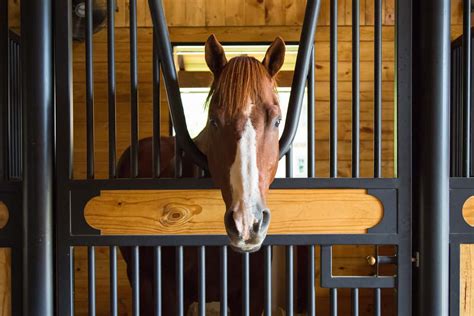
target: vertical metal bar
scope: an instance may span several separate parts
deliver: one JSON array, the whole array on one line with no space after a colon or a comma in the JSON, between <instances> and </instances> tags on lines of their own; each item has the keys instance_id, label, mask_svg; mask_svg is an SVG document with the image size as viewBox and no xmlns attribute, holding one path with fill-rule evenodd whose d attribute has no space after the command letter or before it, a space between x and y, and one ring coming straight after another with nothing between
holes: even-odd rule
<instances>
[{"instance_id":1,"label":"vertical metal bar","mask_svg":"<svg viewBox=\"0 0 474 316\"><path fill-rule=\"evenodd\" d=\"M413 238L412 225L412 214L416 213L413 208L414 203L413 184L413 177L415 168L413 164L413 131L418 130L413 128L412 121L412 113L415 106L412 99L413 92L422 93L413 89L413 67L419 60L415 61L413 57L419 52L424 52L414 45L413 30L417 29L412 25L417 19L419 14L424 14L423 11L414 12L414 2L409 0L397 0L395 10L395 34L396 44L395 48L396 60L395 96L396 100L396 136L397 163L396 174L400 182L398 193L398 214L397 219L399 242L397 253L398 262L397 267L397 289L396 293L397 309L399 315L409 315L413 313L412 307L412 287L414 282L412 277L413 265L412 259L413 253L412 246ZM449 12L448 8L443 12Z\"/></svg>"},{"instance_id":2,"label":"vertical metal bar","mask_svg":"<svg viewBox=\"0 0 474 316\"><path fill-rule=\"evenodd\" d=\"M337 288L331 288L330 291L330 315L333 316L337 316L338 314L338 305L337 292Z\"/></svg>"},{"instance_id":3,"label":"vertical metal bar","mask_svg":"<svg viewBox=\"0 0 474 316\"><path fill-rule=\"evenodd\" d=\"M470 162L470 152L471 120L471 90L470 92L471 84L471 7L471 0L463 0L463 32L462 41L463 53L462 57L463 65L462 63L463 75L462 87L463 95L462 93L463 115L463 177L471 177Z\"/></svg>"},{"instance_id":4,"label":"vertical metal bar","mask_svg":"<svg viewBox=\"0 0 474 316\"><path fill-rule=\"evenodd\" d=\"M6 179L12 179L12 172L14 169L14 163L16 151L13 147L15 143L13 139L13 133L17 127L13 125L16 120L12 117L15 112L16 102L18 98L17 84L16 77L17 73L16 72L17 57L15 53L14 45L11 40L10 43L9 48L6 54L10 55L9 76L7 79L10 86L10 98L9 103L4 105L7 107L5 121L6 124L1 127L5 129L6 137L6 145L7 143L6 152L7 156L6 157L8 163L6 165Z\"/></svg>"},{"instance_id":5,"label":"vertical metal bar","mask_svg":"<svg viewBox=\"0 0 474 316\"><path fill-rule=\"evenodd\" d=\"M227 246L223 246L221 247L220 256L220 271L221 275L220 282L220 315L223 316L227 316L228 299L228 295L227 272Z\"/></svg>"},{"instance_id":6,"label":"vertical metal bar","mask_svg":"<svg viewBox=\"0 0 474 316\"><path fill-rule=\"evenodd\" d=\"M56 133L56 148L62 148L56 152L55 171L55 207L59 210L65 210L70 208L69 191L67 185L72 177L72 148L73 130L72 115L73 111L72 100L73 81L72 74L72 1L54 1L54 18L55 28L61 32L54 32L54 53L55 63L61 67L55 67L56 109L56 121L55 130L60 132ZM55 263L56 269L56 288L61 290L56 292L56 314L61 315L74 315L73 293L74 285L74 260L71 255L72 249L69 243L70 226L63 223L70 223L70 212L56 212L55 220L56 248L56 259ZM36 307L32 307L35 314L25 310L21 313L14 313L14 315L39 315L44 316L53 314L52 307L49 313ZM28 37L31 33L21 35L29 43ZM41 195L45 197L46 187L39 186L44 190ZM31 52L37 56L37 50L29 48ZM44 271L38 271L34 275L44 275ZM25 69L27 65L23 64L24 75L28 74ZM21 49L28 49L28 44L24 44ZM31 12L39 12L29 6ZM38 260L32 264L37 267ZM42 282L43 286L50 286ZM39 4L41 1L32 1ZM23 112L26 116L29 112ZM22 29L26 31L23 24ZM24 78L23 83L28 79ZM25 86L24 91L28 92ZM28 102L23 98L24 103Z\"/></svg>"},{"instance_id":7,"label":"vertical metal bar","mask_svg":"<svg viewBox=\"0 0 474 316\"><path fill-rule=\"evenodd\" d=\"M206 273L205 275L206 267L206 259L205 246L201 246L197 249L199 249L199 303L199 316L204 316L206 313Z\"/></svg>"},{"instance_id":8,"label":"vertical metal bar","mask_svg":"<svg viewBox=\"0 0 474 316\"><path fill-rule=\"evenodd\" d=\"M271 298L272 294L272 265L271 267L272 261L272 250L271 246L265 246L264 249L264 257L265 273L264 277L265 287L265 292L264 299L265 301L264 306L264 310L265 316L271 316L272 312L272 302Z\"/></svg>"},{"instance_id":9,"label":"vertical metal bar","mask_svg":"<svg viewBox=\"0 0 474 316\"><path fill-rule=\"evenodd\" d=\"M160 62L158 58L156 43L156 38L157 37L153 36L153 137L153 176L157 179L160 175L160 137L161 121L160 104L161 100L160 91ZM155 27L153 31L155 34Z\"/></svg>"},{"instance_id":10,"label":"vertical metal bar","mask_svg":"<svg viewBox=\"0 0 474 316\"><path fill-rule=\"evenodd\" d=\"M316 314L316 303L315 280L316 277L315 272L315 246L311 244L308 248L308 306L307 308L308 312L308 316L315 316Z\"/></svg>"},{"instance_id":11,"label":"vertical metal bar","mask_svg":"<svg viewBox=\"0 0 474 316\"><path fill-rule=\"evenodd\" d=\"M337 134L338 122L337 116L338 98L337 94L338 78L337 79L338 71L338 55L337 40L338 42L337 34L338 18L337 16L338 0L331 0L330 5L330 177L333 178L337 177L337 150L338 138Z\"/></svg>"},{"instance_id":12,"label":"vertical metal bar","mask_svg":"<svg viewBox=\"0 0 474 316\"><path fill-rule=\"evenodd\" d=\"M149 5L154 27L156 32L154 33L157 40L157 48L160 59L165 84L171 111L171 118L177 132L176 135L177 142L186 153L200 167L207 170L207 158L196 146L190 136L187 127L180 93L177 73L174 64L166 19L163 8L162 1L158 0L148 0Z\"/></svg>"},{"instance_id":13,"label":"vertical metal bar","mask_svg":"<svg viewBox=\"0 0 474 316\"><path fill-rule=\"evenodd\" d=\"M138 128L138 81L137 58L137 0L130 0L129 6L130 32L130 67L131 111L131 152L130 150L131 158L131 177L138 177Z\"/></svg>"},{"instance_id":14,"label":"vertical metal bar","mask_svg":"<svg viewBox=\"0 0 474 316\"><path fill-rule=\"evenodd\" d=\"M286 315L290 316L294 316L294 306L293 302L294 298L294 264L293 260L294 256L293 257L294 250L292 245L286 247Z\"/></svg>"},{"instance_id":15,"label":"vertical metal bar","mask_svg":"<svg viewBox=\"0 0 474 316\"><path fill-rule=\"evenodd\" d=\"M93 246L89 246L88 249L88 312L90 316L92 316L96 315L96 296L95 273L95 247Z\"/></svg>"},{"instance_id":16,"label":"vertical metal bar","mask_svg":"<svg viewBox=\"0 0 474 316\"><path fill-rule=\"evenodd\" d=\"M360 90L360 29L359 31L360 23L360 7L359 0L352 0L352 177L357 178L359 177L360 143Z\"/></svg>"},{"instance_id":17,"label":"vertical metal bar","mask_svg":"<svg viewBox=\"0 0 474 316\"><path fill-rule=\"evenodd\" d=\"M110 315L115 316L119 315L118 314L118 310L117 289L117 250L116 246L110 246L109 252L110 272Z\"/></svg>"},{"instance_id":18,"label":"vertical metal bar","mask_svg":"<svg viewBox=\"0 0 474 316\"><path fill-rule=\"evenodd\" d=\"M155 287L154 295L155 293L154 302L155 306L154 311L155 309L154 315L157 316L161 316L162 314L162 282L161 259L161 247L159 246L155 246L154 249L154 289Z\"/></svg>"},{"instance_id":19,"label":"vertical metal bar","mask_svg":"<svg viewBox=\"0 0 474 316\"><path fill-rule=\"evenodd\" d=\"M380 178L382 175L382 112L382 0L375 0L374 25L374 79L374 178Z\"/></svg>"},{"instance_id":20,"label":"vertical metal bar","mask_svg":"<svg viewBox=\"0 0 474 316\"><path fill-rule=\"evenodd\" d=\"M290 148L297 130L299 120L301 111L301 107L304 91L304 82L306 79L311 51L310 47L313 45L321 1L319 0L315 0L313 1L307 1L299 45L292 84L286 120L283 132L279 142L280 146L280 158L282 158Z\"/></svg>"},{"instance_id":21,"label":"vertical metal bar","mask_svg":"<svg viewBox=\"0 0 474 316\"><path fill-rule=\"evenodd\" d=\"M140 293L139 288L140 290L139 267L140 263L139 252L139 247L137 246L133 246L132 249L132 314L135 316L139 316L140 314Z\"/></svg>"},{"instance_id":22,"label":"vertical metal bar","mask_svg":"<svg viewBox=\"0 0 474 316\"><path fill-rule=\"evenodd\" d=\"M250 266L249 262L250 260L249 253L243 253L242 256L242 295L243 315L246 316L250 316Z\"/></svg>"},{"instance_id":23,"label":"vertical metal bar","mask_svg":"<svg viewBox=\"0 0 474 316\"><path fill-rule=\"evenodd\" d=\"M54 311L53 258L53 154L54 147L53 126L54 101L53 86L54 82L53 63L53 37L52 0L26 0L21 2L22 54L21 60L23 75L23 88L24 124L23 143L25 156L23 160L24 167L23 196L23 273L24 277L23 288L23 314L31 316L39 315L44 316L53 315Z\"/></svg>"},{"instance_id":24,"label":"vertical metal bar","mask_svg":"<svg viewBox=\"0 0 474 316\"><path fill-rule=\"evenodd\" d=\"M108 109L109 155L109 178L116 178L116 84L115 61L115 0L107 0L107 50L108 54L107 58L108 64Z\"/></svg>"},{"instance_id":25,"label":"vertical metal bar","mask_svg":"<svg viewBox=\"0 0 474 316\"><path fill-rule=\"evenodd\" d=\"M374 291L374 315L376 316L380 316L382 315L381 308L381 290L380 288L376 288Z\"/></svg>"},{"instance_id":26,"label":"vertical metal bar","mask_svg":"<svg viewBox=\"0 0 474 316\"><path fill-rule=\"evenodd\" d=\"M308 177L315 177L315 112L315 98L314 94L315 76L315 60L314 56L315 52L314 44L311 51L310 60L308 73L307 86L307 134L307 158L308 162L307 166L308 170L307 171Z\"/></svg>"},{"instance_id":27,"label":"vertical metal bar","mask_svg":"<svg viewBox=\"0 0 474 316\"><path fill-rule=\"evenodd\" d=\"M7 110L9 102L9 47L9 35L8 4L8 0L2 0L0 3L0 77L0 113L1 117L0 120L1 125L0 130L0 180L7 178L7 160L8 154L6 150L7 146L7 133L6 129L7 123Z\"/></svg>"},{"instance_id":28,"label":"vertical metal bar","mask_svg":"<svg viewBox=\"0 0 474 316\"><path fill-rule=\"evenodd\" d=\"M95 141L94 132L95 128L94 113L94 91L93 56L93 0L86 0L86 29L85 33L86 59L86 94L87 136L87 179L94 179L94 155Z\"/></svg>"},{"instance_id":29,"label":"vertical metal bar","mask_svg":"<svg viewBox=\"0 0 474 316\"><path fill-rule=\"evenodd\" d=\"M75 315L74 294L75 282L74 263L75 265L74 256L74 248L72 247L68 247L67 249L69 253L68 260L69 258L69 272L68 288L69 296L69 307L70 305L69 311L71 315Z\"/></svg>"},{"instance_id":30,"label":"vertical metal bar","mask_svg":"<svg viewBox=\"0 0 474 316\"><path fill-rule=\"evenodd\" d=\"M352 302L352 315L354 316L358 316L359 314L359 290L358 288L354 288L351 290Z\"/></svg>"},{"instance_id":31,"label":"vertical metal bar","mask_svg":"<svg viewBox=\"0 0 474 316\"><path fill-rule=\"evenodd\" d=\"M176 307L176 315L179 316L184 316L184 280L184 276L183 253L183 246L177 246L176 249L176 283L177 281L176 287L177 291L176 300L177 298Z\"/></svg>"},{"instance_id":32,"label":"vertical metal bar","mask_svg":"<svg viewBox=\"0 0 474 316\"><path fill-rule=\"evenodd\" d=\"M413 213L418 214L417 245L415 249L419 251L420 259L414 301L419 305L414 309L416 315L448 315L449 281L449 120L449 92L450 20L450 2L445 0L419 0L413 3L413 31L413 52L424 52L413 56L413 128L414 132L413 155Z\"/></svg>"},{"instance_id":33,"label":"vertical metal bar","mask_svg":"<svg viewBox=\"0 0 474 316\"><path fill-rule=\"evenodd\" d=\"M456 49L452 49L451 54L451 66L452 64L451 70L450 85L451 89L450 100L450 155L450 176L453 177L455 176L455 169L456 165L455 160L456 144L455 146L456 136L455 131L456 127L455 112L456 106L455 97L456 93L455 90L456 82L455 84L456 72L456 66L455 62L456 58Z\"/></svg>"},{"instance_id":34,"label":"vertical metal bar","mask_svg":"<svg viewBox=\"0 0 474 316\"><path fill-rule=\"evenodd\" d=\"M290 148L286 154L285 157L285 161L286 177L288 178L292 178L293 176L293 149L291 145Z\"/></svg>"}]
</instances>

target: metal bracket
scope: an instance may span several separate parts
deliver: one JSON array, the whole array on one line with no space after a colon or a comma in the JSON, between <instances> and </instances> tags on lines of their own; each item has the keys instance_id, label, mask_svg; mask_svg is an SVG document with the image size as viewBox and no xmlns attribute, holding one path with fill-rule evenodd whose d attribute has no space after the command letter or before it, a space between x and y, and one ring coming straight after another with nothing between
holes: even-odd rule
<instances>
[{"instance_id":1,"label":"metal bracket","mask_svg":"<svg viewBox=\"0 0 474 316\"><path fill-rule=\"evenodd\" d=\"M396 278L388 276L376 276L372 277L368 276L340 276L334 277L332 274L332 246L326 245L321 246L321 287L326 288L396 288Z\"/></svg>"}]
</instances>

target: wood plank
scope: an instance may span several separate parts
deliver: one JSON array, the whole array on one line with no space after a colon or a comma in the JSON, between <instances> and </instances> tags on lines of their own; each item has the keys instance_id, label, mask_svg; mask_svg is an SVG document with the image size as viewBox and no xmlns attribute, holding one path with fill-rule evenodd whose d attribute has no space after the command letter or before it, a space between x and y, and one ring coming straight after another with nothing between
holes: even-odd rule
<instances>
[{"instance_id":1,"label":"wood plank","mask_svg":"<svg viewBox=\"0 0 474 316\"><path fill-rule=\"evenodd\" d=\"M470 226L474 227L474 196L470 196L465 202L462 209L462 214L465 220Z\"/></svg>"},{"instance_id":2,"label":"wood plank","mask_svg":"<svg viewBox=\"0 0 474 316\"><path fill-rule=\"evenodd\" d=\"M261 26L265 25L265 0L244 0L244 25L251 25L255 26L259 25Z\"/></svg>"},{"instance_id":3,"label":"wood plank","mask_svg":"<svg viewBox=\"0 0 474 316\"><path fill-rule=\"evenodd\" d=\"M227 26L236 26L243 25L245 16L244 13L244 6L241 0L226 0L225 5L225 22ZM212 32L210 33L214 33L216 32Z\"/></svg>"},{"instance_id":4,"label":"wood plank","mask_svg":"<svg viewBox=\"0 0 474 316\"><path fill-rule=\"evenodd\" d=\"M318 19L318 26L321 26L325 25L326 26L330 25L330 1L332 0L321 0L320 9Z\"/></svg>"},{"instance_id":5,"label":"wood plank","mask_svg":"<svg viewBox=\"0 0 474 316\"><path fill-rule=\"evenodd\" d=\"M20 0L8 0L8 21L9 27L13 28L17 28L20 27Z\"/></svg>"},{"instance_id":6,"label":"wood plank","mask_svg":"<svg viewBox=\"0 0 474 316\"><path fill-rule=\"evenodd\" d=\"M316 47L315 55L316 63L326 62L330 62L330 47L329 42L324 41L320 42L316 41L315 45ZM151 69L152 55L152 41L146 43L142 42L137 45L139 53L137 60L140 63L149 63ZM130 58L129 44L126 42L117 42L115 47L116 55L116 61L117 65L121 63L128 63ZM360 43L360 61L374 61L374 56L373 50L374 48L373 41L364 41ZM107 63L107 44L103 42L94 43L93 51L94 57L94 62ZM338 61L352 61L352 56L351 50L352 46L351 42L340 41L338 44ZM382 57L383 61L394 61L395 57L394 42L387 41L382 43ZM85 47L83 43L74 43L73 62L78 63L85 63ZM269 41L271 43L278 34L275 34ZM225 39L220 39L225 45ZM290 42L287 38L283 38L285 41ZM202 38L203 43L207 38ZM200 58L199 55L194 58ZM201 40L194 40L199 42ZM203 65L203 58L201 62Z\"/></svg>"},{"instance_id":7,"label":"wood plank","mask_svg":"<svg viewBox=\"0 0 474 316\"><path fill-rule=\"evenodd\" d=\"M11 256L11 249L7 248L0 248L0 316L11 316Z\"/></svg>"},{"instance_id":8,"label":"wood plank","mask_svg":"<svg viewBox=\"0 0 474 316\"><path fill-rule=\"evenodd\" d=\"M178 74L180 83L180 87L205 87L210 85L212 81L212 75L207 69L204 59L202 62L198 61L191 68L204 69L199 71L179 71ZM338 78L339 82L352 82L352 62L340 61L338 67ZM330 81L330 63L322 61L316 64L315 75L316 82L325 81ZM360 64L360 81L374 81L374 63L371 61L362 61ZM139 83L152 81L152 73L151 64L141 61L138 65L138 79ZM116 82L121 82L126 83L130 82L129 76L130 72L130 68L128 63L116 63ZM106 83L108 74L106 62L98 62L94 64L94 81ZM74 84L84 84L86 80L86 71L83 63L77 62L73 64L74 80ZM382 81L394 81L394 69L395 65L393 61L383 61L382 66ZM277 78L279 87L287 87L291 86L293 75L293 71L281 71Z\"/></svg>"},{"instance_id":9,"label":"wood plank","mask_svg":"<svg viewBox=\"0 0 474 316\"><path fill-rule=\"evenodd\" d=\"M223 41L242 42L271 42L277 34L289 41L298 41L300 36L301 26L275 26L269 25L264 27L256 26L218 26L196 27L181 27L169 26L170 38L172 42L195 42L202 39L203 44L208 35L213 33L217 35L219 39ZM137 43L144 43L151 42L152 38L152 29L148 27L139 27L137 30ZM338 40L341 42L351 42L351 27L342 25L338 27ZM360 31L360 37L362 42L367 41L373 41L374 35L374 30L373 26L361 26ZM324 41L328 42L330 31L329 26L318 26L316 34L316 41ZM116 42L129 42L128 28L117 27L115 31L116 35ZM383 26L382 31L382 37L383 41L394 42L394 26ZM94 35L94 43L106 43L107 39L107 32L99 32ZM454 25L453 29L458 35L462 30L462 26Z\"/></svg>"},{"instance_id":10,"label":"wood plank","mask_svg":"<svg viewBox=\"0 0 474 316\"><path fill-rule=\"evenodd\" d=\"M164 0L164 8L168 25L171 26L180 26L187 25L186 20L186 0Z\"/></svg>"},{"instance_id":11,"label":"wood plank","mask_svg":"<svg viewBox=\"0 0 474 316\"><path fill-rule=\"evenodd\" d=\"M205 20L206 15L205 14L205 0L186 0L185 4L186 18L186 25L191 26L201 26L206 25Z\"/></svg>"},{"instance_id":12,"label":"wood plank","mask_svg":"<svg viewBox=\"0 0 474 316\"><path fill-rule=\"evenodd\" d=\"M460 300L459 302L460 306L460 316L469 316L474 314L474 248L474 244L460 244L460 285L459 283L460 296L459 294Z\"/></svg>"},{"instance_id":13,"label":"wood plank","mask_svg":"<svg viewBox=\"0 0 474 316\"><path fill-rule=\"evenodd\" d=\"M305 0L285 0L285 25L302 25L303 21L304 13L306 2Z\"/></svg>"},{"instance_id":14,"label":"wood plank","mask_svg":"<svg viewBox=\"0 0 474 316\"><path fill-rule=\"evenodd\" d=\"M365 25L368 26L373 26L374 24L375 5L374 1L379 1L377 0L365 0L365 6L366 6L364 11L365 15Z\"/></svg>"},{"instance_id":15,"label":"wood plank","mask_svg":"<svg viewBox=\"0 0 474 316\"><path fill-rule=\"evenodd\" d=\"M8 222L9 216L9 211L6 205L1 201L0 202L0 229L4 228Z\"/></svg>"},{"instance_id":16,"label":"wood plank","mask_svg":"<svg viewBox=\"0 0 474 316\"><path fill-rule=\"evenodd\" d=\"M283 0L265 0L264 4L265 6L265 24L268 25L284 25L285 23L285 8L284 10L285 1Z\"/></svg>"},{"instance_id":17,"label":"wood plank","mask_svg":"<svg viewBox=\"0 0 474 316\"><path fill-rule=\"evenodd\" d=\"M395 0L385 0L384 3L385 3L383 15L383 21L382 21L384 25L395 25Z\"/></svg>"},{"instance_id":18,"label":"wood plank","mask_svg":"<svg viewBox=\"0 0 474 316\"><path fill-rule=\"evenodd\" d=\"M91 226L101 230L102 235L132 234L175 235L226 234L222 218L225 208L220 191L216 190L199 190L121 191L102 191L100 196L92 199L87 204L84 211L86 220ZM267 199L267 203L272 213L272 219L269 230L269 234L349 233L361 234L366 233L367 229L376 225L383 218L383 207L380 201L374 197L367 194L367 190L342 190L272 190ZM290 205L292 212L288 211Z\"/></svg>"},{"instance_id":19,"label":"wood plank","mask_svg":"<svg viewBox=\"0 0 474 316\"><path fill-rule=\"evenodd\" d=\"M205 5L206 6L205 13L205 22L206 26L225 26L225 7L226 6L222 5L222 0L206 0Z\"/></svg>"}]
</instances>

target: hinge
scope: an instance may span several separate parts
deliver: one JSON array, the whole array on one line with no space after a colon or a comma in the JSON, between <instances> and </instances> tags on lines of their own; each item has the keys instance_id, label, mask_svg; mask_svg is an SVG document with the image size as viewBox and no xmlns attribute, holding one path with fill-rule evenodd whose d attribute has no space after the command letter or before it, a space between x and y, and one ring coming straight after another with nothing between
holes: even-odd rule
<instances>
[{"instance_id":1,"label":"hinge","mask_svg":"<svg viewBox=\"0 0 474 316\"><path fill-rule=\"evenodd\" d=\"M417 268L419 267L420 263L420 255L418 251L416 252L415 253L415 257L412 257L412 263L414 263Z\"/></svg>"}]
</instances>

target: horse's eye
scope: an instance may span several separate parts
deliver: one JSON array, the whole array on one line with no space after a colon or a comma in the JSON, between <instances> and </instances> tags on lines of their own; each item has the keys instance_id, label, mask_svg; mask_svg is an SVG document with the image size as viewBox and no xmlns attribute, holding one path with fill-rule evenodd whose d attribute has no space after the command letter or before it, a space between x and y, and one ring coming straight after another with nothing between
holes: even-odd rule
<instances>
[{"instance_id":1,"label":"horse's eye","mask_svg":"<svg viewBox=\"0 0 474 316\"><path fill-rule=\"evenodd\" d=\"M275 122L275 127L278 128L279 127L281 122L281 118L278 118Z\"/></svg>"},{"instance_id":2,"label":"horse's eye","mask_svg":"<svg viewBox=\"0 0 474 316\"><path fill-rule=\"evenodd\" d=\"M209 119L209 123L215 128L219 127L218 126L217 121L214 119Z\"/></svg>"}]
</instances>

